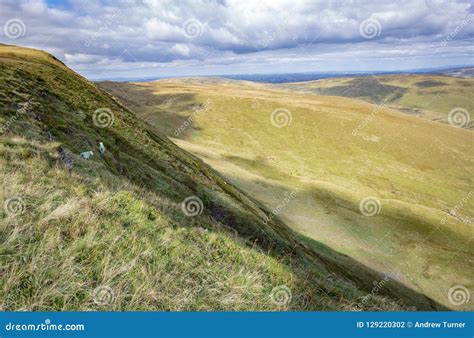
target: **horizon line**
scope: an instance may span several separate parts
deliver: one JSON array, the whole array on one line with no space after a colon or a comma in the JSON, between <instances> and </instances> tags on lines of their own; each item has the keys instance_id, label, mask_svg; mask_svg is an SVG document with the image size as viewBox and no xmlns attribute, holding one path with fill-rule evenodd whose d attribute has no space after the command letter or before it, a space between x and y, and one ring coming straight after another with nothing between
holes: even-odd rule
<instances>
[{"instance_id":1,"label":"horizon line","mask_svg":"<svg viewBox=\"0 0 474 338\"><path fill-rule=\"evenodd\" d=\"M439 71L444 71L474 67L474 64L467 64L463 65L452 65L444 67L416 68L397 70L370 70L350 71L339 71L335 70L323 71L293 72L255 73L243 73L221 74L217 74L213 75L209 74L197 75L167 75L161 76L139 77L96 77L87 78L94 82L112 81L113 82L150 82L158 80L177 78L223 78L253 76L303 75L329 75L326 77L338 77L338 75L368 75L375 74L379 75L388 74L408 74L427 73ZM245 81L245 79L234 79L237 80L241 80ZM257 82L265 82L263 81L254 81Z\"/></svg>"}]
</instances>

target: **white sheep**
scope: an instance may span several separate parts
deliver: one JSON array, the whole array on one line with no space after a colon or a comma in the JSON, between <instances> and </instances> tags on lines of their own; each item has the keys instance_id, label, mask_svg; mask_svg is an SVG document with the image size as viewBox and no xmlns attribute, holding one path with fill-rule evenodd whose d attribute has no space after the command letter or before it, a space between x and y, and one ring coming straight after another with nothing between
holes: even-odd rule
<instances>
[{"instance_id":1,"label":"white sheep","mask_svg":"<svg viewBox=\"0 0 474 338\"><path fill-rule=\"evenodd\" d=\"M84 159L87 160L92 156L94 155L93 151L85 151L87 152L83 152L79 155Z\"/></svg>"},{"instance_id":2,"label":"white sheep","mask_svg":"<svg viewBox=\"0 0 474 338\"><path fill-rule=\"evenodd\" d=\"M104 146L103 142L100 142L99 145L99 150L101 154L104 154L106 150L105 146Z\"/></svg>"}]
</instances>

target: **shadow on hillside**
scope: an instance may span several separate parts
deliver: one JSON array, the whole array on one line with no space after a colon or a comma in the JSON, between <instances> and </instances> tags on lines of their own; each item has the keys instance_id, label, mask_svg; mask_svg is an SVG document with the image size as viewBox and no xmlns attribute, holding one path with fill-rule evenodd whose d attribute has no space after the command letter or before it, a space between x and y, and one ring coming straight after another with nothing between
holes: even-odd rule
<instances>
[{"instance_id":1,"label":"shadow on hillside","mask_svg":"<svg viewBox=\"0 0 474 338\"><path fill-rule=\"evenodd\" d=\"M165 196L179 205L187 196L200 196L205 208L199 217L203 219L210 218L217 224L222 224L224 228L230 228L250 245L255 246L270 255L286 261L300 281L308 280L308 276L303 270L294 268L293 261L306 261L313 269L314 274L328 272L322 279L331 281L339 276L345 276L346 280L369 293L373 290L373 281L381 281L385 276L357 261L315 241L311 242L305 241L276 217L272 216L261 204L227 183L222 177L196 157L179 148L167 138L149 130L138 129L147 142L149 137L153 142L138 147L112 128L99 129L92 127L92 121L87 120L89 130L88 141L96 144L99 140L105 143L109 151L103 159L113 173L126 177L135 184L159 195ZM412 306L419 310L440 310L445 308L436 302L395 280L391 280L377 293L388 295L394 300L401 300L405 305ZM192 217L184 217L182 212L167 212L167 217L175 224L182 226L192 226L196 223ZM323 291L334 299L342 298L341 285L334 282L334 287L328 287ZM70 125L71 129L77 129L77 133L84 133L84 126ZM67 145L72 142L68 136L64 135ZM232 200L222 196L227 194ZM263 222L266 214L268 222ZM304 259L291 259L297 256ZM111 186L111 192L116 188ZM234 206L234 201L240 202ZM357 270L351 270L355 265Z\"/></svg>"},{"instance_id":2,"label":"shadow on hillside","mask_svg":"<svg viewBox=\"0 0 474 338\"><path fill-rule=\"evenodd\" d=\"M37 92L42 86L36 85L30 91L47 108L37 119L38 130L43 126L54 136L55 140L76 153L86 146L91 149L96 149L98 142L104 142L108 150L104 157L97 156L88 163L81 163L89 170L83 173L85 181L93 185L91 178L96 178L92 161L105 163L112 173L126 178L135 184L160 197L165 196L179 205L184 198L194 195L202 199L204 206L203 213L197 217L204 220L210 219L232 229L250 244L273 256L285 259L299 280L308 280L308 274L304 274L302 270L294 269L293 261L306 262L308 266L323 266L328 272L326 280L331 279L336 274L343 276L347 275L347 280L370 293L372 289L372 281L383 278L377 272L360 264L356 272L347 269L348 265L358 262L329 248L325 248L325 252L308 245L304 241L277 218L269 218L268 223L263 221L263 215L271 216L260 203L249 199L246 195L227 183L223 178L197 158L177 147L165 137L143 129L132 114L123 113L113 128L100 128L94 125L91 117L82 119L74 118L74 110L65 107L77 107L66 100L60 105L51 105L54 90L47 96ZM392 282L380 292L388 294L394 299L402 299L404 303L415 306L418 310L427 310L442 309L442 306L399 283ZM182 212L168 212L165 216L171 219L176 226L193 226L194 218L183 216ZM339 284L339 291L335 287L324 290L337 302L345 295L348 299L356 301L356 296L350 298L352 289L347 285L345 291ZM111 193L117 190L116 184L109 177L102 182L109 185ZM89 104L94 107L113 103L104 99ZM68 88L72 97L76 92L65 84L59 83L57 90ZM131 140L134 127L137 141ZM96 98L98 93L94 92L91 97ZM304 259L291 260L297 256ZM21 130L20 135L24 134L26 130ZM103 175L111 174L104 170ZM48 142L46 135L43 141ZM74 174L80 174L79 170Z\"/></svg>"},{"instance_id":3,"label":"shadow on hillside","mask_svg":"<svg viewBox=\"0 0 474 338\"><path fill-rule=\"evenodd\" d=\"M122 104L129 108L138 116L153 126L161 133L167 136L185 140L190 138L193 132L201 129L196 126L195 121L194 114L198 113L205 106L196 102L196 93L157 93L157 87L150 87L133 83L101 82L97 84L103 89L120 100Z\"/></svg>"},{"instance_id":4,"label":"shadow on hillside","mask_svg":"<svg viewBox=\"0 0 474 338\"><path fill-rule=\"evenodd\" d=\"M151 157L116 134L114 136L120 141L122 151L127 150L127 154L146 162L153 168L159 168L160 172L165 174L168 182L162 189L154 188L153 180L164 179L145 172L147 168L142 172L133 169L133 163L121 163L127 167L123 173L130 181L155 193L162 194L176 203L180 204L183 199L191 195L199 196L204 204L204 211L200 217L208 217L221 224L226 228L230 228L250 244L259 248L275 257L284 257L299 256L311 262L324 268L328 273L326 278L332 278L335 274L339 276L345 276L349 281L368 293L373 292L374 282L382 281L385 276L350 257L334 250L319 242L301 236L293 231L277 218L272 216L259 202L249 197L229 184L218 174L196 157L181 150L170 141L150 132L149 136L157 142L156 146L166 153L171 153L180 159L181 163L175 163ZM377 294L386 295L418 310L447 310L444 306L394 279L390 279ZM255 205L256 209L246 208L236 208L223 201L218 195L220 191L228 194L244 206L248 206L250 200ZM168 215L174 224L180 224L184 226L193 226L192 218L183 218L181 213L172 213ZM337 297L337 293L332 293L335 289L324 290L329 295ZM263 212L268 218L268 225L262 221ZM206 191L199 188L207 182ZM187 168L186 174L182 174L184 164ZM218 188L212 183L217 182ZM307 275L299 277L305 279ZM204 177L199 174L204 172Z\"/></svg>"},{"instance_id":5,"label":"shadow on hillside","mask_svg":"<svg viewBox=\"0 0 474 338\"><path fill-rule=\"evenodd\" d=\"M347 85L343 85L326 88L320 88L319 91L321 94L347 97L352 98L361 98L373 103L388 102L398 99L404 95L407 90L406 88L380 83L375 77L368 77L356 78L350 81Z\"/></svg>"}]
</instances>

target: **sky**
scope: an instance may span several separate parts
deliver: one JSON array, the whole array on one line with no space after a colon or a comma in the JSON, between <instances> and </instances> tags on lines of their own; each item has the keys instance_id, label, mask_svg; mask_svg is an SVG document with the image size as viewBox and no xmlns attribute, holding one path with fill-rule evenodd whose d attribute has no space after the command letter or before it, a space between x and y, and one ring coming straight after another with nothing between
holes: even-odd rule
<instances>
[{"instance_id":1,"label":"sky","mask_svg":"<svg viewBox=\"0 0 474 338\"><path fill-rule=\"evenodd\" d=\"M389 71L469 65L474 65L474 1L456 0L328 1L232 0L115 0L90 1L86 0L0 0L0 43L19 45L46 50L89 79L132 79L174 76L222 75L229 74L372 71Z\"/></svg>"}]
</instances>

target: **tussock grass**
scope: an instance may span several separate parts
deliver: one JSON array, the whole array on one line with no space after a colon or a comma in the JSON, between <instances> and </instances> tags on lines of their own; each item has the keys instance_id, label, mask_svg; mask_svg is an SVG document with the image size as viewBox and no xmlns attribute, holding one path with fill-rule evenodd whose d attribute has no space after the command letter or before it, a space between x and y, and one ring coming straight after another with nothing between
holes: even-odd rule
<instances>
[{"instance_id":1,"label":"tussock grass","mask_svg":"<svg viewBox=\"0 0 474 338\"><path fill-rule=\"evenodd\" d=\"M340 78L304 83L273 86L220 79L173 79L144 83L104 83L100 85L134 108L135 112L183 148L193 153L222 174L231 182L271 210L278 210L278 217L295 230L382 273L386 274L454 309L471 309L473 305L454 306L449 302L448 291L454 285L462 285L472 289L472 224L474 206L472 169L474 163L473 132L466 128L458 128L405 114L390 108L395 101L391 100L389 106L379 106L354 99L294 92L335 86L358 90L343 93L370 96L379 101L399 87L404 100L414 93L428 104L434 95L447 103L438 111L473 101L468 93L472 80L423 75L372 77L355 81ZM380 210L372 216L362 215L359 203L371 195L380 203ZM284 108L291 116L291 123L278 129L271 122L271 112ZM189 115L194 118L183 134L176 136L174 131ZM187 97L186 103L165 104L174 97ZM205 105L205 110L197 112L192 107ZM296 191L295 196L285 203L285 198ZM434 94L441 86L446 94ZM426 87L422 81L430 81Z\"/></svg>"},{"instance_id":2,"label":"tussock grass","mask_svg":"<svg viewBox=\"0 0 474 338\"><path fill-rule=\"evenodd\" d=\"M192 222L182 214L180 207L168 199L140 188L119 177L111 177L106 180L89 177L81 171L68 171L59 163L53 147L41 146L35 147L24 140L16 139L14 148L1 146L2 157L8 157L8 162L2 162L5 198L13 193L22 197L25 208L24 214L12 215L4 212L1 225L2 239L1 253L3 270L1 293L2 310L250 310L313 309L351 309L354 301L366 294L341 280L327 280L317 271L306 271L299 263L273 258L256 247L249 247L244 241L212 219L205 219ZM271 302L272 288L284 284L292 290L293 300L288 306L280 307ZM107 304L99 305L94 302L93 294L95 289L104 286L111 289L112 297ZM393 302L377 296L368 308L399 308ZM334 289L334 283L341 283L334 292L340 296L333 300L324 290ZM97 166L96 177L105 177L105 166ZM352 295L346 300L346 292Z\"/></svg>"},{"instance_id":3,"label":"tussock grass","mask_svg":"<svg viewBox=\"0 0 474 338\"><path fill-rule=\"evenodd\" d=\"M0 304L2 310L342 310L360 309L362 300L370 289L358 278L342 273L338 264L305 247L296 235L277 219L266 222L268 213L261 205L247 197L200 160L179 148L137 118L113 98L73 72L46 53L12 46L0 46L0 121L5 127L0 138L0 169L2 181L2 212L0 216L0 260L2 275L0 282ZM362 308L374 310L387 309L431 308L424 297L398 300L394 286L371 298ZM195 195L203 201L202 213L194 217L187 217L181 210L182 199ZM101 129L93 123L93 111L104 107L111 109L115 116L114 125ZM272 301L272 292L276 286L286 286L291 292L291 301L278 304ZM86 162L78 156L81 151L95 149L99 141L108 147L105 156L96 155ZM380 276L362 268L358 273L371 280ZM16 197L20 209L10 209L7 204ZM18 113L19 106L30 101L26 110Z\"/></svg>"}]
</instances>

